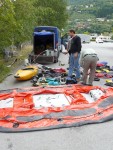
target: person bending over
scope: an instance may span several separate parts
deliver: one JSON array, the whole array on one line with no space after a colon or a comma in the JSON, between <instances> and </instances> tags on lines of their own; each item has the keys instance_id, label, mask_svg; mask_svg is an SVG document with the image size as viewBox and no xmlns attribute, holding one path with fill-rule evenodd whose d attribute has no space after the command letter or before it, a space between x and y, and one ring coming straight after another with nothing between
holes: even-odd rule
<instances>
[{"instance_id":1,"label":"person bending over","mask_svg":"<svg viewBox=\"0 0 113 150\"><path fill-rule=\"evenodd\" d=\"M93 85L93 83L95 76L95 72L98 59L99 61L97 54L94 49L90 49L92 48L88 49L84 49L81 51L80 60L80 64L83 69L83 71L82 84L85 85L87 84L88 72L89 70L90 72L89 78L88 85Z\"/></svg>"}]
</instances>

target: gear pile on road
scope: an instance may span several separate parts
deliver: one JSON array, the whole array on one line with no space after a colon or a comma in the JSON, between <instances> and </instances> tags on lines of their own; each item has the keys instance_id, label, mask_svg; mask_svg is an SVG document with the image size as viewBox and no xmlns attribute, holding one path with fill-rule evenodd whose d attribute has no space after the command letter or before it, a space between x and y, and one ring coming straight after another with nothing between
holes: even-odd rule
<instances>
[{"instance_id":1,"label":"gear pile on road","mask_svg":"<svg viewBox=\"0 0 113 150\"><path fill-rule=\"evenodd\" d=\"M110 67L108 64L108 62L101 62L97 64L96 73L96 77L103 78L107 79L105 78L109 79L107 78L112 78L113 76L113 67Z\"/></svg>"},{"instance_id":2,"label":"gear pile on road","mask_svg":"<svg viewBox=\"0 0 113 150\"><path fill-rule=\"evenodd\" d=\"M46 67L47 66L42 66L40 71L41 72L37 74L32 80L33 86L51 86L49 85L54 86L62 85L71 84L75 84L77 83L76 76L74 75L69 79L67 79L67 71L65 69L61 68L55 68L57 69Z\"/></svg>"},{"instance_id":3,"label":"gear pile on road","mask_svg":"<svg viewBox=\"0 0 113 150\"><path fill-rule=\"evenodd\" d=\"M33 81L31 81L33 86L55 86L62 85L73 84L77 84L76 75L73 73L72 77L68 77L67 70L66 70L63 68L52 68L42 65L36 64L38 65L30 65L24 68L25 69L18 70L14 77L17 79L15 80L27 80L31 79ZM101 78L106 79L108 79L113 78L113 67L110 67L108 64L108 62L100 62L97 64L95 77L94 81L100 81ZM113 80L106 80L106 81L105 85L113 87ZM83 73L81 70L81 77ZM90 73L91 72L87 73L90 74Z\"/></svg>"},{"instance_id":4,"label":"gear pile on road","mask_svg":"<svg viewBox=\"0 0 113 150\"><path fill-rule=\"evenodd\" d=\"M111 68L108 64L108 62L101 62L97 64L96 73L96 78L101 78L106 79L106 81L105 85L108 86L113 87L113 65Z\"/></svg>"}]
</instances>

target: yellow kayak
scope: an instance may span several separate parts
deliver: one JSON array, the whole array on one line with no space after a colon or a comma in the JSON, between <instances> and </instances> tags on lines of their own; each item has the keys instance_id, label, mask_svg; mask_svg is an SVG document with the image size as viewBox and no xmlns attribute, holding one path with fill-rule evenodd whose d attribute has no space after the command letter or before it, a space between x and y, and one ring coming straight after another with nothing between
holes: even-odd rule
<instances>
[{"instance_id":1,"label":"yellow kayak","mask_svg":"<svg viewBox=\"0 0 113 150\"><path fill-rule=\"evenodd\" d=\"M106 82L106 83L110 83L113 82L111 79L107 79Z\"/></svg>"},{"instance_id":2,"label":"yellow kayak","mask_svg":"<svg viewBox=\"0 0 113 150\"><path fill-rule=\"evenodd\" d=\"M96 70L96 73L101 73L103 71L99 70Z\"/></svg>"},{"instance_id":3,"label":"yellow kayak","mask_svg":"<svg viewBox=\"0 0 113 150\"><path fill-rule=\"evenodd\" d=\"M107 73L111 72L107 69L103 69L101 70Z\"/></svg>"},{"instance_id":4,"label":"yellow kayak","mask_svg":"<svg viewBox=\"0 0 113 150\"><path fill-rule=\"evenodd\" d=\"M103 72L108 73L111 72L107 69L105 69L99 70L97 68L96 73L102 73Z\"/></svg>"},{"instance_id":5,"label":"yellow kayak","mask_svg":"<svg viewBox=\"0 0 113 150\"><path fill-rule=\"evenodd\" d=\"M28 66L23 69L18 70L15 75L16 76L14 76L17 80L22 81L28 80L37 75L38 71L38 67L36 66Z\"/></svg>"}]
</instances>

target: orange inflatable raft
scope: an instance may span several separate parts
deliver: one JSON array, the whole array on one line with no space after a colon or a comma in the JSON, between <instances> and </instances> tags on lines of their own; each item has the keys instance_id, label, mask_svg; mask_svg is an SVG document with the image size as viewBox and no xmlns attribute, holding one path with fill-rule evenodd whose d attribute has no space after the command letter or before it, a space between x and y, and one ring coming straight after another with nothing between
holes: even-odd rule
<instances>
[{"instance_id":1,"label":"orange inflatable raft","mask_svg":"<svg viewBox=\"0 0 113 150\"><path fill-rule=\"evenodd\" d=\"M43 88L43 87L30 88L20 89L15 89L3 91L0 91L0 131L3 132L16 132L35 131L51 129L65 128L70 127L76 127L81 126L87 124L100 123L111 120L113 119L113 88L103 89L105 88L97 87L92 87L86 86L75 85L71 86L48 87Z\"/></svg>"}]
</instances>

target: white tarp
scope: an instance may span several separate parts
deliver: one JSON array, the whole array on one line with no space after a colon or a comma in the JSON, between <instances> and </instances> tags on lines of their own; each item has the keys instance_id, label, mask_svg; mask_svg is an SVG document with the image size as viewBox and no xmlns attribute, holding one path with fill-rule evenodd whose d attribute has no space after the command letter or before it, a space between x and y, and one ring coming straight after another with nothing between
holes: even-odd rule
<instances>
[{"instance_id":1,"label":"white tarp","mask_svg":"<svg viewBox=\"0 0 113 150\"><path fill-rule=\"evenodd\" d=\"M45 95L34 95L33 97L33 101L35 105L35 108L48 107L62 107L70 105L71 99L65 95L63 94L49 94Z\"/></svg>"},{"instance_id":2,"label":"white tarp","mask_svg":"<svg viewBox=\"0 0 113 150\"><path fill-rule=\"evenodd\" d=\"M13 98L9 98L5 100L0 100L0 108L13 108L13 103L14 99Z\"/></svg>"}]
</instances>

